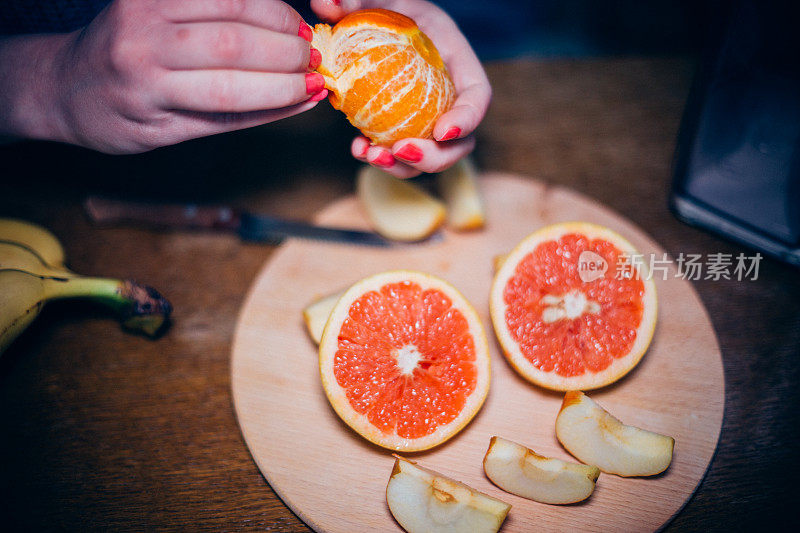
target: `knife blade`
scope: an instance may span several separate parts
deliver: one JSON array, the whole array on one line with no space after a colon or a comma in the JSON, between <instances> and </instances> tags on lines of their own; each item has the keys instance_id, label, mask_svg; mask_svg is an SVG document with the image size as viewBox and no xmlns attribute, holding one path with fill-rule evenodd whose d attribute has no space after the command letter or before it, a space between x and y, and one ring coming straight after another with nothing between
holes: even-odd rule
<instances>
[{"instance_id":1,"label":"knife blade","mask_svg":"<svg viewBox=\"0 0 800 533\"><path fill-rule=\"evenodd\" d=\"M297 220L289 220L265 215L248 213L225 206L203 206L192 204L156 204L124 201L97 197L86 198L84 207L89 217L94 223L106 225L125 223L131 223L170 229L211 230L234 232L246 241L274 243L294 237L350 244L383 247L393 246L393 242L375 233L345 228L320 226Z\"/></svg>"}]
</instances>

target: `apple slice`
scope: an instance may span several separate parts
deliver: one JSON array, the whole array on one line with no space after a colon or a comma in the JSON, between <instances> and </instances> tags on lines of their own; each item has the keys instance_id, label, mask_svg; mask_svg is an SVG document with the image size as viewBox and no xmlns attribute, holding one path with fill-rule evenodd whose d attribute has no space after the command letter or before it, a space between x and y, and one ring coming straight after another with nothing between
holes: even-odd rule
<instances>
[{"instance_id":1,"label":"apple slice","mask_svg":"<svg viewBox=\"0 0 800 533\"><path fill-rule=\"evenodd\" d=\"M548 504L568 504L581 501L589 497L594 490L600 471L597 467L568 462L539 455L524 446L502 438L493 436L483 462L485 473L494 484L506 491L525 498Z\"/></svg>"},{"instance_id":2,"label":"apple slice","mask_svg":"<svg viewBox=\"0 0 800 533\"><path fill-rule=\"evenodd\" d=\"M418 241L428 237L441 226L445 219L446 211L444 204L410 181L399 179L372 166L365 166L359 172L356 185L357 195L376 231L387 238L400 241Z\"/></svg>"},{"instance_id":3,"label":"apple slice","mask_svg":"<svg viewBox=\"0 0 800 533\"><path fill-rule=\"evenodd\" d=\"M475 490L461 483L445 477L434 471L418 466L413 462L395 455L396 459L386 490L387 503L392 514L400 525L409 533L464 532L477 533L498 531L512 506Z\"/></svg>"},{"instance_id":4,"label":"apple slice","mask_svg":"<svg viewBox=\"0 0 800 533\"><path fill-rule=\"evenodd\" d=\"M447 206L447 225L453 229L460 231L475 230L483 227L485 223L485 213L477 181L477 173L474 165L468 157L458 160L454 165L437 175L437 184L439 191Z\"/></svg>"},{"instance_id":5,"label":"apple slice","mask_svg":"<svg viewBox=\"0 0 800 533\"><path fill-rule=\"evenodd\" d=\"M322 333L329 317L335 305L344 293L344 290L315 300L303 309L303 317L308 333L317 345L320 343Z\"/></svg>"},{"instance_id":6,"label":"apple slice","mask_svg":"<svg viewBox=\"0 0 800 533\"><path fill-rule=\"evenodd\" d=\"M582 462L596 465L604 472L626 477L635 476L649 476L661 473L671 464L675 440L671 437L624 424L617 419L580 391L568 391L565 395L561 408L556 420L556 435L561 444L574 456Z\"/></svg>"}]
</instances>

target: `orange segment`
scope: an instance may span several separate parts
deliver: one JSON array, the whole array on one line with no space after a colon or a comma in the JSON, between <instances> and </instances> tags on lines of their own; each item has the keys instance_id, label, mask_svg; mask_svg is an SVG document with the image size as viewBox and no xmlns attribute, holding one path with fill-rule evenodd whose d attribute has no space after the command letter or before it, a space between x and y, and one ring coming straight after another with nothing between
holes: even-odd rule
<instances>
[{"instance_id":1,"label":"orange segment","mask_svg":"<svg viewBox=\"0 0 800 533\"><path fill-rule=\"evenodd\" d=\"M331 313L320 344L320 364L323 386L337 414L360 434L375 443L391 449L409 451L426 449L445 441L460 430L474 415L482 404L488 390L489 378L488 346L479 320L474 310L458 292L444 281L419 272L395 271L372 276L356 284L343 295Z\"/></svg>"},{"instance_id":2,"label":"orange segment","mask_svg":"<svg viewBox=\"0 0 800 533\"><path fill-rule=\"evenodd\" d=\"M616 381L636 365L646 350L655 327L656 311L655 286L641 271L630 277L620 276L620 261L637 252L625 239L605 228L585 223L565 223L544 228L523 240L499 269L493 283L491 301L493 323L504 351L511 364L527 379L544 387L559 390L596 388ZM587 257L605 269L592 277L579 270L587 266L581 257Z\"/></svg>"},{"instance_id":3,"label":"orange segment","mask_svg":"<svg viewBox=\"0 0 800 533\"><path fill-rule=\"evenodd\" d=\"M321 52L322 62L317 70L325 77L332 105L345 113L349 121L376 144L390 145L397 140L409 137L430 138L437 118L451 107L455 97L455 88L444 64L431 40L419 30L413 20L398 13L381 9L367 9L348 14L333 27L323 24L315 25L312 45Z\"/></svg>"}]
</instances>

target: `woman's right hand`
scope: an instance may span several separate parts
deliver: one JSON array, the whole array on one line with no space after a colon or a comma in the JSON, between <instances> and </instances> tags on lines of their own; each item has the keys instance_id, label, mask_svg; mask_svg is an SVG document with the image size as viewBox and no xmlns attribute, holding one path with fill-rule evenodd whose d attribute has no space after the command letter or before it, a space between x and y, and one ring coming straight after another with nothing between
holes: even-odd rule
<instances>
[{"instance_id":1,"label":"woman's right hand","mask_svg":"<svg viewBox=\"0 0 800 533\"><path fill-rule=\"evenodd\" d=\"M309 110L326 95L321 74L311 73L320 56L310 48L311 31L295 10L278 0L115 0L83 29L68 35L46 36L51 41L39 44L41 61L51 61L47 79L28 80L36 84L37 105L47 117L35 117L31 106L25 106L36 125L27 136L23 116L16 115L7 134L65 141L109 153L134 153L199 137L259 125ZM0 43L0 59L17 51L32 50L23 36ZM25 59L14 63L18 69L37 62ZM24 94L24 87L17 87L8 94ZM43 120L51 125L47 135L43 133ZM16 83L25 83L26 75L19 75Z\"/></svg>"}]
</instances>

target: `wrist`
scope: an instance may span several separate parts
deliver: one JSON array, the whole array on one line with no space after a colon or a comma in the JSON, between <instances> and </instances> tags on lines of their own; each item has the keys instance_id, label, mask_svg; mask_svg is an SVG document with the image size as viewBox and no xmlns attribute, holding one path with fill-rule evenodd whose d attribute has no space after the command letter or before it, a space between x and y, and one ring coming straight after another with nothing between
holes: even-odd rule
<instances>
[{"instance_id":1,"label":"wrist","mask_svg":"<svg viewBox=\"0 0 800 533\"><path fill-rule=\"evenodd\" d=\"M71 40L73 34L49 34L45 35L27 35L0 40L0 135L15 138L70 142L70 137L62 107L62 76Z\"/></svg>"}]
</instances>

